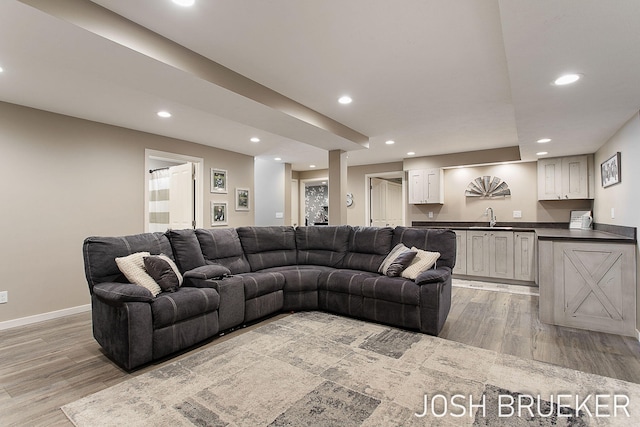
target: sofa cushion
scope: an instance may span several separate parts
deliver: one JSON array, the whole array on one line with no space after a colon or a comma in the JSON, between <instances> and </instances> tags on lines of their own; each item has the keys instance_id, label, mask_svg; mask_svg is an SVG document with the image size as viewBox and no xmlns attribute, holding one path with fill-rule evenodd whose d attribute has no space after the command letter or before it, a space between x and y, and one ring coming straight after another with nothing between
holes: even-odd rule
<instances>
[{"instance_id":1,"label":"sofa cushion","mask_svg":"<svg viewBox=\"0 0 640 427\"><path fill-rule=\"evenodd\" d=\"M119 257L115 258L117 266L127 279L133 284L141 286L149 290L153 296L157 296L162 290L152 277L145 271L144 258L150 256L150 252L137 252L124 257Z\"/></svg>"},{"instance_id":2,"label":"sofa cushion","mask_svg":"<svg viewBox=\"0 0 640 427\"><path fill-rule=\"evenodd\" d=\"M399 243L390 252L383 261L379 269L379 272L390 277L397 277L413 260L418 252L407 248L403 243Z\"/></svg>"},{"instance_id":3,"label":"sofa cushion","mask_svg":"<svg viewBox=\"0 0 640 427\"><path fill-rule=\"evenodd\" d=\"M166 234L170 241L172 246L175 259L178 267L182 273L200 266L205 265L205 260L202 254L199 242L193 229L185 229L181 230L168 230Z\"/></svg>"},{"instance_id":4,"label":"sofa cushion","mask_svg":"<svg viewBox=\"0 0 640 427\"><path fill-rule=\"evenodd\" d=\"M297 255L295 237L295 228L288 226L271 226L269 227L241 227L237 229L238 234L246 257L251 267L251 271L258 271L267 268L279 266L296 265Z\"/></svg>"},{"instance_id":5,"label":"sofa cushion","mask_svg":"<svg viewBox=\"0 0 640 427\"><path fill-rule=\"evenodd\" d=\"M346 225L341 226L319 226L297 227L295 231L296 235L297 259L298 264L324 266L337 268L341 266L347 251L352 228Z\"/></svg>"},{"instance_id":6,"label":"sofa cushion","mask_svg":"<svg viewBox=\"0 0 640 427\"><path fill-rule=\"evenodd\" d=\"M232 228L220 229L196 229L195 233L200 245L202 253L207 264L218 264L226 267L230 270L231 274L238 274L248 272L251 270L250 266L246 258L236 229Z\"/></svg>"},{"instance_id":7,"label":"sofa cushion","mask_svg":"<svg viewBox=\"0 0 640 427\"><path fill-rule=\"evenodd\" d=\"M389 227L357 227L353 228L349 240L348 251L344 259L342 267L349 269L361 270L371 272L377 272L381 264L391 249L391 243L393 235L393 229Z\"/></svg>"},{"instance_id":8,"label":"sofa cushion","mask_svg":"<svg viewBox=\"0 0 640 427\"><path fill-rule=\"evenodd\" d=\"M172 258L173 254L169 239L162 233L157 232L117 237L89 237L84 240L83 251L85 273L91 294L95 284L106 282L120 282L125 283L129 282L119 269L115 261L115 257L123 257L138 252L148 252L153 255L163 253Z\"/></svg>"},{"instance_id":9,"label":"sofa cushion","mask_svg":"<svg viewBox=\"0 0 640 427\"><path fill-rule=\"evenodd\" d=\"M153 320L153 328L157 329L174 324L192 317L217 310L219 306L220 300L219 294L215 289L207 288L181 287L177 292L171 293L162 293L154 299L151 305Z\"/></svg>"},{"instance_id":10,"label":"sofa cushion","mask_svg":"<svg viewBox=\"0 0 640 427\"><path fill-rule=\"evenodd\" d=\"M183 284L183 278L174 261L163 254L152 256L147 256L143 258L144 266L147 272L160 287L163 292L174 292Z\"/></svg>"},{"instance_id":11,"label":"sofa cushion","mask_svg":"<svg viewBox=\"0 0 640 427\"><path fill-rule=\"evenodd\" d=\"M285 281L283 274L276 272L255 272L251 273L246 273L239 275L243 279L245 301L255 298L271 293L283 290Z\"/></svg>"},{"instance_id":12,"label":"sofa cushion","mask_svg":"<svg viewBox=\"0 0 640 427\"><path fill-rule=\"evenodd\" d=\"M415 280L419 274L432 268L440 256L440 252L431 252L418 249L413 246L412 250L416 250L417 253L411 264L402 271L401 276L408 279Z\"/></svg>"},{"instance_id":13,"label":"sofa cushion","mask_svg":"<svg viewBox=\"0 0 640 427\"><path fill-rule=\"evenodd\" d=\"M376 273L364 272L360 270L341 269L337 269L329 272L322 272L319 277L318 288L325 291L341 293L360 296L362 295L362 283L366 278L373 277L380 277L380 275Z\"/></svg>"},{"instance_id":14,"label":"sofa cushion","mask_svg":"<svg viewBox=\"0 0 640 427\"><path fill-rule=\"evenodd\" d=\"M416 247L423 250L434 252L438 252L441 254L438 260L438 266L445 266L451 269L455 266L456 248L456 235L452 230L446 229L426 229L410 228L402 226L396 226L393 232L393 245L401 243L408 247Z\"/></svg>"},{"instance_id":15,"label":"sofa cushion","mask_svg":"<svg viewBox=\"0 0 640 427\"><path fill-rule=\"evenodd\" d=\"M418 306L420 302L420 288L414 281L398 277L379 276L374 278L367 278L363 281L362 288L362 292L364 297L373 299L377 299L404 304Z\"/></svg>"}]
</instances>

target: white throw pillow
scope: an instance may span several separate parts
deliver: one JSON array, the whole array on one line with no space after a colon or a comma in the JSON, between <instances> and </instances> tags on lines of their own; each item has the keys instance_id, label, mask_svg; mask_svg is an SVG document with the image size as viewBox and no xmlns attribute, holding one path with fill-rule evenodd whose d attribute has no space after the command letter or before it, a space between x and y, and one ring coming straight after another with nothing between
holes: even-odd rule
<instances>
[{"instance_id":1,"label":"white throw pillow","mask_svg":"<svg viewBox=\"0 0 640 427\"><path fill-rule=\"evenodd\" d=\"M146 271L144 265L144 257L150 256L150 252L139 252L123 257L119 257L115 258L117 266L124 275L131 283L142 286L149 290L155 298L161 291L161 288L155 281Z\"/></svg>"},{"instance_id":2,"label":"white throw pillow","mask_svg":"<svg viewBox=\"0 0 640 427\"><path fill-rule=\"evenodd\" d=\"M417 254L410 265L403 270L401 274L402 277L412 280L415 280L420 273L429 269L432 267L440 256L440 252L432 252L426 251L412 247L411 250L417 251Z\"/></svg>"}]
</instances>

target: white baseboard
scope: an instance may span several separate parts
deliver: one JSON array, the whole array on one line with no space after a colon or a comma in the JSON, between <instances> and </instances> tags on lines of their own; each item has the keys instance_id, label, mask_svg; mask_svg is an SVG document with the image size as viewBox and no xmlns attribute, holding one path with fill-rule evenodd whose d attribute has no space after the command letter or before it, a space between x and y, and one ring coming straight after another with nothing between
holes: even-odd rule
<instances>
[{"instance_id":1,"label":"white baseboard","mask_svg":"<svg viewBox=\"0 0 640 427\"><path fill-rule=\"evenodd\" d=\"M12 328L31 324L67 316L84 312L91 310L91 304L83 305L64 309L21 318L0 322L0 330L4 330Z\"/></svg>"}]
</instances>

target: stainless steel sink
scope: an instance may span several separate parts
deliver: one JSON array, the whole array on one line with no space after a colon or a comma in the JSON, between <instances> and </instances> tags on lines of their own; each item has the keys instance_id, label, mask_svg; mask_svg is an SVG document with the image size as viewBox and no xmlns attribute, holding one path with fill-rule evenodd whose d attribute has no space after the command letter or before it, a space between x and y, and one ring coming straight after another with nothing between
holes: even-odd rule
<instances>
[{"instance_id":1,"label":"stainless steel sink","mask_svg":"<svg viewBox=\"0 0 640 427\"><path fill-rule=\"evenodd\" d=\"M474 230L485 230L506 231L513 230L513 227L502 227L498 226L494 227L484 226L471 226L473 227L469 227L469 229Z\"/></svg>"}]
</instances>

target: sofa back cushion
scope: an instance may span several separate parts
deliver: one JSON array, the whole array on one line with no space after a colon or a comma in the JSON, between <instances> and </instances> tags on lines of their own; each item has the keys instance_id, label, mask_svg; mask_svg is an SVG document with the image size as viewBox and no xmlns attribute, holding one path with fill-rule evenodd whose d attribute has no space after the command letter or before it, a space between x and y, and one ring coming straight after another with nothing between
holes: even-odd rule
<instances>
[{"instance_id":1,"label":"sofa back cushion","mask_svg":"<svg viewBox=\"0 0 640 427\"><path fill-rule=\"evenodd\" d=\"M258 271L267 268L291 265L296 265L296 253L295 230L292 226L270 226L268 227L238 227L237 232L239 237L246 257L251 267L251 271Z\"/></svg>"},{"instance_id":2,"label":"sofa back cushion","mask_svg":"<svg viewBox=\"0 0 640 427\"><path fill-rule=\"evenodd\" d=\"M196 229L195 233L205 260L206 264L219 264L229 269L232 274L236 274L245 273L250 271L250 266L248 261L244 254L242 245L236 229L232 228L218 229Z\"/></svg>"},{"instance_id":3,"label":"sofa back cushion","mask_svg":"<svg viewBox=\"0 0 640 427\"><path fill-rule=\"evenodd\" d=\"M344 259L342 267L345 268L361 270L372 272L377 272L381 264L392 247L393 229L389 227L356 227L352 229L348 244L348 251Z\"/></svg>"},{"instance_id":4,"label":"sofa back cushion","mask_svg":"<svg viewBox=\"0 0 640 427\"><path fill-rule=\"evenodd\" d=\"M394 229L393 236L393 245L401 243L408 247L413 247L432 252L439 252L440 256L436 263L436 267L445 266L453 269L456 259L456 235L452 230L446 229L421 229L399 226Z\"/></svg>"},{"instance_id":5,"label":"sofa back cushion","mask_svg":"<svg viewBox=\"0 0 640 427\"><path fill-rule=\"evenodd\" d=\"M337 268L342 266L343 261L348 249L348 244L352 229L350 226L344 225L340 226L321 226L297 227L296 232L297 260L298 264L317 265Z\"/></svg>"},{"instance_id":6,"label":"sofa back cushion","mask_svg":"<svg viewBox=\"0 0 640 427\"><path fill-rule=\"evenodd\" d=\"M117 237L89 237L84 240L83 251L85 274L91 294L93 291L93 286L99 283L108 282L118 282L125 283L129 282L121 272L118 267L115 260L116 257L124 257L134 253L143 252L148 252L153 255L164 254L173 259L173 252L169 241L163 233L157 232L155 233L147 233Z\"/></svg>"},{"instance_id":7,"label":"sofa back cushion","mask_svg":"<svg viewBox=\"0 0 640 427\"><path fill-rule=\"evenodd\" d=\"M199 242L193 229L184 229L180 230L169 230L165 233L171 244L177 265L182 274L195 268L205 265L205 260L202 254Z\"/></svg>"}]
</instances>

